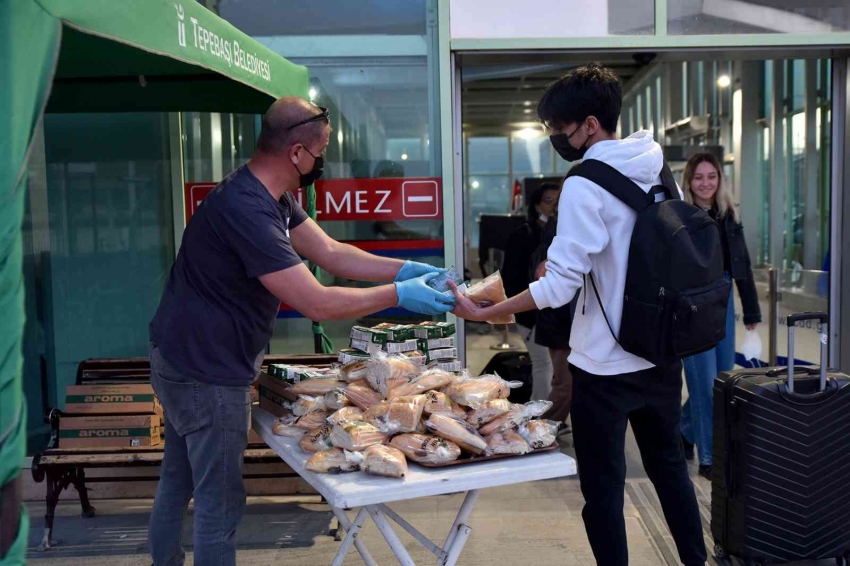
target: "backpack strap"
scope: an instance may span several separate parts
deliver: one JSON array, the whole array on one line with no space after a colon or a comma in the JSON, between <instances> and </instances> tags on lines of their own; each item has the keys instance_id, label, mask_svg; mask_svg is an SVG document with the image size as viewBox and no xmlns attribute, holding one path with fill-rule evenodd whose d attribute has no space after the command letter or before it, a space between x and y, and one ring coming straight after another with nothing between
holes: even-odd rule
<instances>
[{"instance_id":1,"label":"backpack strap","mask_svg":"<svg viewBox=\"0 0 850 566\"><path fill-rule=\"evenodd\" d=\"M613 167L601 161L593 159L586 159L574 169L571 176L579 176L587 179L603 188L624 203L639 213L654 203L654 197L649 197L636 183Z\"/></svg>"}]
</instances>

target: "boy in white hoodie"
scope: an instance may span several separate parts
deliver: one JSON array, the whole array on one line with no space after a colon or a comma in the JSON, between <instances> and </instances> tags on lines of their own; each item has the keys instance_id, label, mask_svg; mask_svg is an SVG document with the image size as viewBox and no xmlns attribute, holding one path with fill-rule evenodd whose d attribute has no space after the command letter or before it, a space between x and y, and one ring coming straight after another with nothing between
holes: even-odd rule
<instances>
[{"instance_id":1,"label":"boy in white hoodie","mask_svg":"<svg viewBox=\"0 0 850 566\"><path fill-rule=\"evenodd\" d=\"M679 427L682 389L681 361L662 368L623 350L612 333L619 334L630 242L636 219L634 210L594 182L578 176L565 180L560 201L557 235L548 251L545 277L531 284L529 290L493 307L481 308L456 292L456 315L469 320L485 320L524 311L565 305L580 293L571 333L569 362L574 379L572 423L581 487L586 502L582 515L597 563L606 566L628 565L628 555L623 507L626 470L624 448L627 423L631 424L648 476L654 484L683 565L704 565L707 559L698 505L681 446ZM630 178L646 192L661 183L662 149L645 130L620 141L615 134L621 108L621 87L616 75L599 64L575 69L547 89L538 105L539 117L552 133L550 140L561 157L570 162L586 159L601 160ZM584 277L592 271L611 329L594 294L587 298Z\"/></svg>"}]
</instances>

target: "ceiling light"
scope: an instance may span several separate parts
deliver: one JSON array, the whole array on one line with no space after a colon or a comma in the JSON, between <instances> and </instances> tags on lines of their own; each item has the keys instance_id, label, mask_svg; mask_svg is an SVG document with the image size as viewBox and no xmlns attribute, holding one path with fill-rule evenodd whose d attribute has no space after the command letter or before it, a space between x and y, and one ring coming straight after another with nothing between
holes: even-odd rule
<instances>
[{"instance_id":1,"label":"ceiling light","mask_svg":"<svg viewBox=\"0 0 850 566\"><path fill-rule=\"evenodd\" d=\"M729 75L722 75L717 78L717 83L718 87L723 88L728 88L731 84L731 79Z\"/></svg>"},{"instance_id":2,"label":"ceiling light","mask_svg":"<svg viewBox=\"0 0 850 566\"><path fill-rule=\"evenodd\" d=\"M532 128L528 127L530 128L525 128L516 132L516 136L520 138L525 140L529 140L537 138L542 136L543 134L541 130L536 128Z\"/></svg>"}]
</instances>

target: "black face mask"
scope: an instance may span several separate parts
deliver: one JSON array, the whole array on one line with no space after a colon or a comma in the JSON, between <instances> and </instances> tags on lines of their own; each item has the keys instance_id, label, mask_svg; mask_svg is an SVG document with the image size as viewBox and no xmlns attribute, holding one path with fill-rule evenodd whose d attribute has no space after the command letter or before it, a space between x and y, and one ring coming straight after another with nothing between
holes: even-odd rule
<instances>
[{"instance_id":1,"label":"black face mask","mask_svg":"<svg viewBox=\"0 0 850 566\"><path fill-rule=\"evenodd\" d=\"M578 126L571 134L556 134L550 136L550 142L555 150L565 161L570 162L579 161L583 159L588 149L585 145L587 141L578 149L573 146L569 141L572 136L582 127Z\"/></svg>"},{"instance_id":2,"label":"black face mask","mask_svg":"<svg viewBox=\"0 0 850 566\"><path fill-rule=\"evenodd\" d=\"M314 159L314 165L311 171L305 174L301 172L297 165L295 166L300 175L299 185L301 188L305 188L313 184L322 177L325 160L323 155L315 156L305 147L304 148Z\"/></svg>"}]
</instances>

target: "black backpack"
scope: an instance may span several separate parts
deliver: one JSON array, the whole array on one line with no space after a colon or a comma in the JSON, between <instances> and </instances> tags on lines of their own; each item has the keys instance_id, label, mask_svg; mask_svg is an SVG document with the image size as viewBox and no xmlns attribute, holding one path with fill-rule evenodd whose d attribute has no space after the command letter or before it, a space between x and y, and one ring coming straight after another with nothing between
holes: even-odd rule
<instances>
[{"instance_id":1,"label":"black backpack","mask_svg":"<svg viewBox=\"0 0 850 566\"><path fill-rule=\"evenodd\" d=\"M583 162L571 171L570 176L576 175L592 181L635 210L637 218L630 244L620 334L616 336L605 312L592 273L589 278L609 329L624 350L658 365L709 350L725 337L726 319L731 282L725 278L720 228L707 212L680 199L678 189L669 167L665 162L661 175L663 185L653 187L648 194L630 179L604 162L590 159ZM656 201L658 194L666 196L666 200Z\"/></svg>"}]
</instances>

